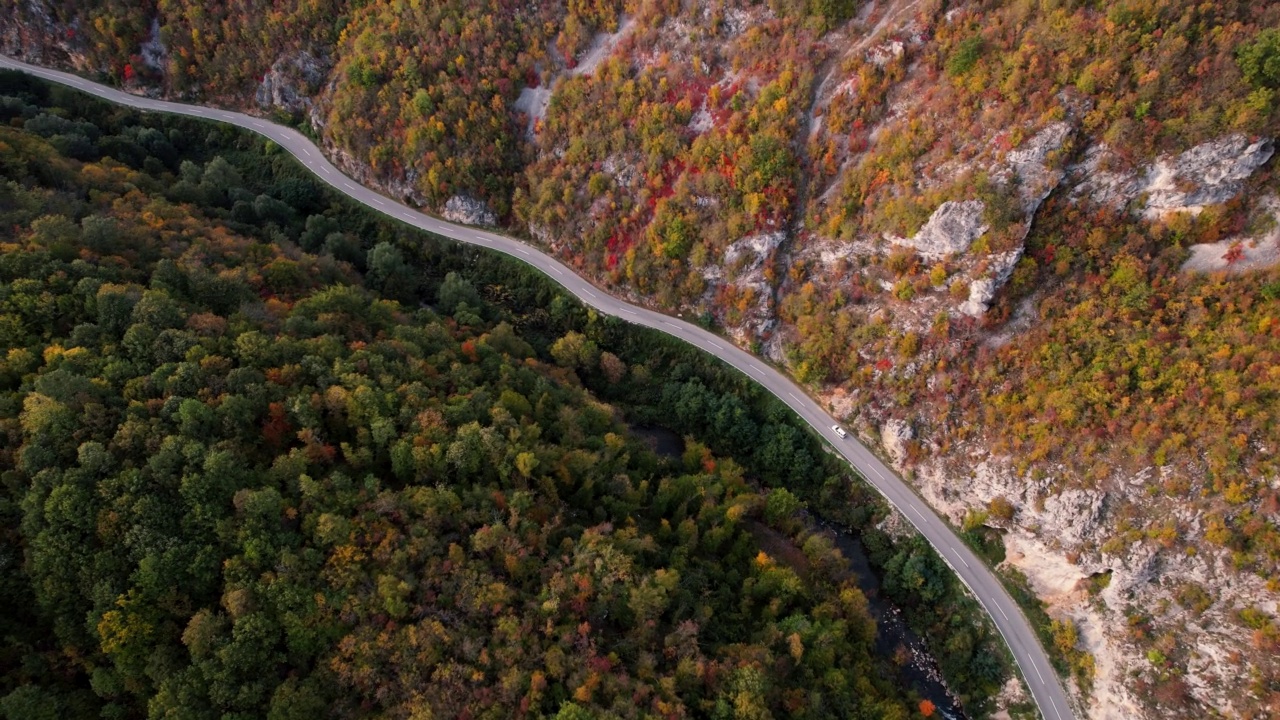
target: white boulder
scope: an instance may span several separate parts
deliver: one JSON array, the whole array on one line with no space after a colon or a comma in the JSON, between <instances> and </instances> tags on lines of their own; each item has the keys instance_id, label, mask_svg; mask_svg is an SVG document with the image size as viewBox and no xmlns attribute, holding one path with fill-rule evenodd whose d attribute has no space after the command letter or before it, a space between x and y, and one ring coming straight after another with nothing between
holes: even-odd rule
<instances>
[{"instance_id":1,"label":"white boulder","mask_svg":"<svg viewBox=\"0 0 1280 720\"><path fill-rule=\"evenodd\" d=\"M448 200L441 215L445 220L466 225L472 225L493 226L497 224L496 216L485 203L477 199L463 195L455 195Z\"/></svg>"},{"instance_id":2,"label":"white boulder","mask_svg":"<svg viewBox=\"0 0 1280 720\"><path fill-rule=\"evenodd\" d=\"M1146 214L1151 217L1178 211L1198 212L1206 206L1223 203L1235 197L1241 190L1243 182L1274 155L1274 143L1270 138L1251 142L1245 136L1236 134L1194 147L1173 159L1161 158L1148 170L1146 188L1147 195Z\"/></svg>"},{"instance_id":3,"label":"white boulder","mask_svg":"<svg viewBox=\"0 0 1280 720\"><path fill-rule=\"evenodd\" d=\"M937 259L963 252L979 237L990 228L982 222L985 205L981 200L963 201L948 201L941 204L921 229L910 239L894 237L888 238L893 242L915 248L926 259Z\"/></svg>"},{"instance_id":4,"label":"white boulder","mask_svg":"<svg viewBox=\"0 0 1280 720\"><path fill-rule=\"evenodd\" d=\"M971 282L969 289L969 298L957 308L961 313L974 317L980 317L986 313L1000 288L1007 282L1023 253L1024 248L1020 246L1015 250L993 257L987 274Z\"/></svg>"},{"instance_id":5,"label":"white boulder","mask_svg":"<svg viewBox=\"0 0 1280 720\"><path fill-rule=\"evenodd\" d=\"M1086 195L1099 204L1123 207L1145 193L1146 199L1141 212L1150 219L1176 212L1200 213L1206 206L1224 203L1234 198L1242 190L1244 181L1274 156L1274 141L1269 138L1252 141L1244 135L1233 134L1194 147L1176 156L1164 156L1139 171L1116 171L1103 169L1115 156L1104 144L1090 148L1081 164L1072 170L1081 179L1075 193Z\"/></svg>"},{"instance_id":6,"label":"white boulder","mask_svg":"<svg viewBox=\"0 0 1280 720\"><path fill-rule=\"evenodd\" d=\"M915 438L914 429L905 421L898 419L890 419L884 423L881 429L881 437L882 445L895 463L901 463L907 456L907 443Z\"/></svg>"}]
</instances>

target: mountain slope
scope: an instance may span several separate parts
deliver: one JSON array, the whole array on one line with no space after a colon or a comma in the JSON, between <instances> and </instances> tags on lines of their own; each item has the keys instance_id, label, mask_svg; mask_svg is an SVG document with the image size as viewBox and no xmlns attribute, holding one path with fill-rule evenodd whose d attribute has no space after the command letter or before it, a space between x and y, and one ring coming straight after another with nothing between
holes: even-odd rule
<instances>
[{"instance_id":1,"label":"mountain slope","mask_svg":"<svg viewBox=\"0 0 1280 720\"><path fill-rule=\"evenodd\" d=\"M0 74L2 223L0 265L0 432L4 433L0 601L0 715L7 717L412 717L421 715L602 717L771 715L908 717L920 704L887 653L872 654L877 626L832 535L799 511L806 496L864 532L888 594L904 600L912 625L947 627L953 644L939 654L977 712L1007 677L992 637L937 558L919 543L895 543L872 527L883 516L870 493L833 470L817 443L744 392L726 392L717 371L688 372L688 355L587 315L514 263L423 236L327 193L280 148L245 133L192 120L134 113L6 71ZM660 459L621 422L622 411L584 389L588 383L680 428L705 426L708 411L733 430L710 438L742 460L714 453L688 435L683 454ZM763 491L749 477L791 487ZM475 288L454 266L484 280Z\"/></svg>"}]
</instances>

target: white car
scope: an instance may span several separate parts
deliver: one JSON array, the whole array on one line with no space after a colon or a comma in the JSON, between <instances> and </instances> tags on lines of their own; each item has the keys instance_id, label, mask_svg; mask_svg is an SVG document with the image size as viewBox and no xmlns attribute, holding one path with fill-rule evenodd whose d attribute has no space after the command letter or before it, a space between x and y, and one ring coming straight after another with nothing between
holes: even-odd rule
<instances>
[{"instance_id":1,"label":"white car","mask_svg":"<svg viewBox=\"0 0 1280 720\"><path fill-rule=\"evenodd\" d=\"M842 438L847 438L847 433L843 428L838 425L831 426L833 431Z\"/></svg>"}]
</instances>

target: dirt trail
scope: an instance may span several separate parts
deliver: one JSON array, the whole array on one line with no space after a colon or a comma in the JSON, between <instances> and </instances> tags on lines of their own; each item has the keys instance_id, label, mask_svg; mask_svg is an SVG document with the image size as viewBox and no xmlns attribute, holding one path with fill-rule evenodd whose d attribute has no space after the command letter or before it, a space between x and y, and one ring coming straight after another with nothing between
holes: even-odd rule
<instances>
[{"instance_id":1,"label":"dirt trail","mask_svg":"<svg viewBox=\"0 0 1280 720\"><path fill-rule=\"evenodd\" d=\"M809 141L816 132L815 119L818 109L823 108L829 103L828 86L844 59L855 53L865 51L890 25L916 6L920 0L893 0L872 28L865 32L860 40L843 52L832 53L821 65L816 75L822 77L814 87L809 105L802 124L803 134L796 138L798 163L802 176L798 178L794 214L791 229L786 240L775 254L775 271L786 267L794 239L803 229L804 220L812 192L811 184L805 176L809 171L811 160L809 156ZM859 16L844 27L829 34L826 39L828 43L847 40L846 32L852 32L855 24L864 24L880 10L879 3L872 1ZM773 289L773 306L780 300L779 294L787 276L785 272L776 272L774 277L783 278Z\"/></svg>"},{"instance_id":2,"label":"dirt trail","mask_svg":"<svg viewBox=\"0 0 1280 720\"><path fill-rule=\"evenodd\" d=\"M615 47L628 35L634 30L635 16L623 16L616 33L598 33L593 39L591 46L576 66L571 70L569 74L578 75L591 74L602 61L611 55Z\"/></svg>"},{"instance_id":3,"label":"dirt trail","mask_svg":"<svg viewBox=\"0 0 1280 720\"><path fill-rule=\"evenodd\" d=\"M814 124L815 113L820 107L824 109L831 99L825 95L829 83L841 61L852 54L864 51L876 40L889 24L901 18L904 14L918 5L919 0L899 1L895 4L889 7L879 20L862 38L843 53L828 60L820 70L823 76L813 94L813 100L807 113L804 125L807 129L806 138L811 137L817 130ZM872 3L868 8L868 17L877 11L876 3ZM843 39L842 33L833 33L833 39Z\"/></svg>"},{"instance_id":4,"label":"dirt trail","mask_svg":"<svg viewBox=\"0 0 1280 720\"><path fill-rule=\"evenodd\" d=\"M830 101L827 88L844 59L855 53L864 51L894 22L918 5L919 0L898 0L889 6L873 27L863 35L862 39L842 53L834 54L823 63L818 72L822 78L815 87L802 125L805 130L798 149L801 171L806 173L809 167L808 142L818 130L815 120L818 110L826 108ZM797 196L794 232L799 232L811 193L807 182L800 182ZM874 2L866 7L865 16L852 22L863 22L880 10ZM845 28L832 33L829 38L834 41L845 40Z\"/></svg>"},{"instance_id":5,"label":"dirt trail","mask_svg":"<svg viewBox=\"0 0 1280 720\"><path fill-rule=\"evenodd\" d=\"M568 75L590 75L607 58L611 55L619 43L635 29L635 18L631 16L622 16L618 29L615 33L597 33L590 47L576 66L566 71ZM524 87L513 105L514 110L526 113L527 117L526 136L532 140L537 123L544 118L555 86L566 73L558 73L544 85L534 88Z\"/></svg>"}]
</instances>

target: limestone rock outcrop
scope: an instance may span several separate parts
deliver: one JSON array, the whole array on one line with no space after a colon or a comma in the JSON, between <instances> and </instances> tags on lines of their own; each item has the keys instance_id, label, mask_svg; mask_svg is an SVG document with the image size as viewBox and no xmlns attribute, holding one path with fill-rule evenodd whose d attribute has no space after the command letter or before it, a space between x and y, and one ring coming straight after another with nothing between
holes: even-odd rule
<instances>
[{"instance_id":1,"label":"limestone rock outcrop","mask_svg":"<svg viewBox=\"0 0 1280 720\"><path fill-rule=\"evenodd\" d=\"M1252 142L1243 135L1230 135L1192 148L1172 159L1162 157L1148 170L1144 190L1147 194L1146 211L1147 216L1157 216L1169 212L1186 211L1197 212L1206 206L1223 203L1235 197L1242 188L1243 181L1271 158L1274 153L1274 142L1269 138Z\"/></svg>"},{"instance_id":2,"label":"limestone rock outcrop","mask_svg":"<svg viewBox=\"0 0 1280 720\"><path fill-rule=\"evenodd\" d=\"M462 195L455 195L448 200L441 215L446 220L467 225L493 226L497 224L497 217L487 205L481 201L471 197Z\"/></svg>"},{"instance_id":3,"label":"limestone rock outcrop","mask_svg":"<svg viewBox=\"0 0 1280 720\"><path fill-rule=\"evenodd\" d=\"M322 86L327 71L322 62L308 52L303 52L279 58L264 76L255 93L255 100L261 108L279 108L289 112L300 112L310 109L313 105L311 95Z\"/></svg>"},{"instance_id":4,"label":"limestone rock outcrop","mask_svg":"<svg viewBox=\"0 0 1280 720\"><path fill-rule=\"evenodd\" d=\"M894 461L900 464L907 456L907 443L915 438L914 429L905 421L898 419L890 419L884 423L881 429L881 435L882 445Z\"/></svg>"},{"instance_id":5,"label":"limestone rock outcrop","mask_svg":"<svg viewBox=\"0 0 1280 720\"><path fill-rule=\"evenodd\" d=\"M1141 209L1145 216L1153 218L1176 212L1198 213L1206 207L1230 201L1242 190L1244 181L1274 155L1274 140L1270 138L1254 140L1239 134L1233 134L1195 146L1176 156L1166 156L1137 171L1121 171L1105 169L1114 159L1110 149L1104 144L1089 149L1083 162L1072 170L1079 178L1076 195L1087 196L1099 204L1122 207L1145 194L1146 198Z\"/></svg>"},{"instance_id":6,"label":"limestone rock outcrop","mask_svg":"<svg viewBox=\"0 0 1280 720\"><path fill-rule=\"evenodd\" d=\"M921 229L910 239L891 237L892 242L912 247L924 257L930 259L937 259L965 252L972 243L990 228L982 222L986 204L979 200L948 201L941 204Z\"/></svg>"}]
</instances>

